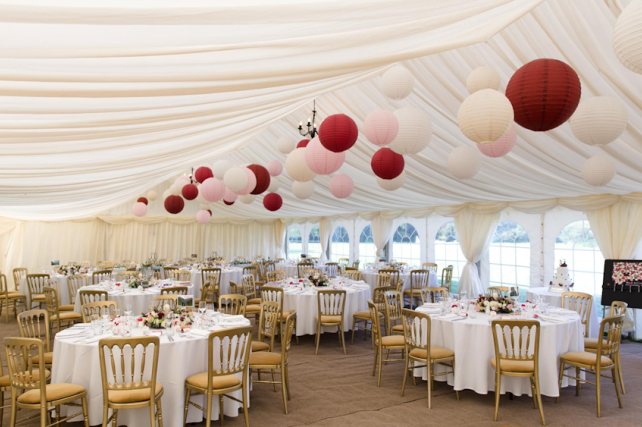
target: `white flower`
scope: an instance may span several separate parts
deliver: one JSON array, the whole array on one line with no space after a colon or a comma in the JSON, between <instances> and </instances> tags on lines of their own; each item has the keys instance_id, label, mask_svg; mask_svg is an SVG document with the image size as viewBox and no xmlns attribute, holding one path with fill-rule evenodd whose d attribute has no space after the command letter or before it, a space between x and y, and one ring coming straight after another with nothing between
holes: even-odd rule
<instances>
[{"instance_id":1,"label":"white flower","mask_svg":"<svg viewBox=\"0 0 642 427\"><path fill-rule=\"evenodd\" d=\"M489 300L488 302L487 300L483 302L483 304L485 307L489 305Z\"/></svg>"}]
</instances>

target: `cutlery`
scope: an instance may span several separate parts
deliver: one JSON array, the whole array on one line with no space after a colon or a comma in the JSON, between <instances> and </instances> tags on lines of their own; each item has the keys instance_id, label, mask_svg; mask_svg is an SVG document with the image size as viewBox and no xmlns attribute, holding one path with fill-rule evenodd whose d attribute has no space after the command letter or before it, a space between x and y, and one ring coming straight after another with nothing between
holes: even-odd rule
<instances>
[{"instance_id":1,"label":"cutlery","mask_svg":"<svg viewBox=\"0 0 642 427\"><path fill-rule=\"evenodd\" d=\"M460 321L469 319L467 317L463 317L461 318L452 320L452 322Z\"/></svg>"}]
</instances>

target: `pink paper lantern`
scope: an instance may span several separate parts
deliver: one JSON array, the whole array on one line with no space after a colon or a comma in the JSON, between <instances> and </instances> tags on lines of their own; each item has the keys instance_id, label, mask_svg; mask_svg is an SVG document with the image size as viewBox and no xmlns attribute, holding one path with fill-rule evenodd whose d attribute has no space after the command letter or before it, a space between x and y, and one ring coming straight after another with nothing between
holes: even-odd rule
<instances>
[{"instance_id":1,"label":"pink paper lantern","mask_svg":"<svg viewBox=\"0 0 642 427\"><path fill-rule=\"evenodd\" d=\"M211 217L211 215L208 210L199 210L196 215L196 219L198 223L204 224L208 223Z\"/></svg>"},{"instance_id":2,"label":"pink paper lantern","mask_svg":"<svg viewBox=\"0 0 642 427\"><path fill-rule=\"evenodd\" d=\"M396 138L399 128L399 123L397 117L392 112L385 110L377 110L370 113L366 118L364 122L364 133L369 141L378 146L384 146L389 144Z\"/></svg>"},{"instance_id":3,"label":"pink paper lantern","mask_svg":"<svg viewBox=\"0 0 642 427\"><path fill-rule=\"evenodd\" d=\"M514 147L516 143L516 134L515 127L512 125L508 132L502 137L497 140L490 143L482 144L476 144L479 150L485 155L489 157L496 158L501 157L505 155L511 151Z\"/></svg>"},{"instance_id":4,"label":"pink paper lantern","mask_svg":"<svg viewBox=\"0 0 642 427\"><path fill-rule=\"evenodd\" d=\"M208 178L199 186L199 191L203 198L209 202L217 202L221 200L225 195L227 190L224 183L220 180L216 178Z\"/></svg>"},{"instance_id":5,"label":"pink paper lantern","mask_svg":"<svg viewBox=\"0 0 642 427\"><path fill-rule=\"evenodd\" d=\"M347 197L351 195L354 189L354 183L351 177L345 174L340 174L335 176L331 179L330 186L330 190L332 194L336 197L341 199Z\"/></svg>"},{"instance_id":6,"label":"pink paper lantern","mask_svg":"<svg viewBox=\"0 0 642 427\"><path fill-rule=\"evenodd\" d=\"M335 153L325 148L321 143L318 137L314 137L310 142L306 148L305 153L305 161L310 170L320 175L327 175L336 172L342 165L345 159L345 152Z\"/></svg>"},{"instance_id":7,"label":"pink paper lantern","mask_svg":"<svg viewBox=\"0 0 642 427\"><path fill-rule=\"evenodd\" d=\"M132 209L133 214L138 217L141 217L147 214L147 206L145 203L141 202L137 202L133 204Z\"/></svg>"},{"instance_id":8,"label":"pink paper lantern","mask_svg":"<svg viewBox=\"0 0 642 427\"><path fill-rule=\"evenodd\" d=\"M268 171L270 175L274 177L278 176L282 173L283 169L283 167L282 163L277 160L273 160L268 163L267 168Z\"/></svg>"},{"instance_id":9,"label":"pink paper lantern","mask_svg":"<svg viewBox=\"0 0 642 427\"><path fill-rule=\"evenodd\" d=\"M244 170L247 176L247 180L248 180L247 184L244 188L239 191L236 192L237 195L247 195L251 193L255 188L257 184L257 180L255 175L251 170L246 167L241 167L242 170Z\"/></svg>"},{"instance_id":10,"label":"pink paper lantern","mask_svg":"<svg viewBox=\"0 0 642 427\"><path fill-rule=\"evenodd\" d=\"M238 195L231 190L226 188L226 190L225 194L223 198L224 202L229 205L233 204L237 199Z\"/></svg>"}]
</instances>

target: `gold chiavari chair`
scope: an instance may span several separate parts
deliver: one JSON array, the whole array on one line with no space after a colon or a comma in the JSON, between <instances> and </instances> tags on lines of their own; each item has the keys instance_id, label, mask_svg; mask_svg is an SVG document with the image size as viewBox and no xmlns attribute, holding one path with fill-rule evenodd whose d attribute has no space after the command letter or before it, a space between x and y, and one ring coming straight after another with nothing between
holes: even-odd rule
<instances>
[{"instance_id":1,"label":"gold chiavari chair","mask_svg":"<svg viewBox=\"0 0 642 427\"><path fill-rule=\"evenodd\" d=\"M389 274L383 273L379 273L377 276L377 286L375 287L387 287L391 286L391 277Z\"/></svg>"},{"instance_id":2,"label":"gold chiavari chair","mask_svg":"<svg viewBox=\"0 0 642 427\"><path fill-rule=\"evenodd\" d=\"M72 311L60 311L59 306L59 302L58 289L46 286L43 289L45 295L47 311L49 316L50 330L54 331L53 325L55 323L58 332L62 331L63 322L67 328L73 324L73 323L82 321L82 314Z\"/></svg>"},{"instance_id":3,"label":"gold chiavari chair","mask_svg":"<svg viewBox=\"0 0 642 427\"><path fill-rule=\"evenodd\" d=\"M281 384L285 414L288 414L287 404L287 400L290 400L288 366L288 357L294 328L296 321L296 312L292 312L285 320L285 327L283 336L281 342L281 353L277 353L272 351L252 352L249 357L249 362L250 378L252 375L252 371L270 370L272 374L272 381L253 380L252 384L261 383L273 384L275 388L277 384ZM277 370L280 370L281 380L277 382L274 377Z\"/></svg>"},{"instance_id":4,"label":"gold chiavari chair","mask_svg":"<svg viewBox=\"0 0 642 427\"><path fill-rule=\"evenodd\" d=\"M328 262L324 265L326 266L326 270L325 271L329 278L339 276L341 275L341 267L339 263L333 262Z\"/></svg>"},{"instance_id":5,"label":"gold chiavari chair","mask_svg":"<svg viewBox=\"0 0 642 427\"><path fill-rule=\"evenodd\" d=\"M350 267L345 267L344 271L358 271L358 268Z\"/></svg>"},{"instance_id":6,"label":"gold chiavari chair","mask_svg":"<svg viewBox=\"0 0 642 427\"><path fill-rule=\"evenodd\" d=\"M23 278L25 278L28 274L28 269L26 268L14 268L13 271L14 286L14 290L17 291L19 290L20 283Z\"/></svg>"},{"instance_id":7,"label":"gold chiavari chair","mask_svg":"<svg viewBox=\"0 0 642 427\"><path fill-rule=\"evenodd\" d=\"M118 411L126 409L149 408L151 427L156 426L156 421L162 427L162 411L161 398L164 392L162 384L157 381L157 376L160 341L159 336L148 336L144 337L116 338L102 338L98 343L103 393L103 426L107 426L109 422L113 420L113 425L117 426ZM151 372L145 368L151 365ZM109 409L112 409L112 414L109 418ZM134 356L137 352L140 358ZM125 357L130 353L132 357Z\"/></svg>"},{"instance_id":8,"label":"gold chiavari chair","mask_svg":"<svg viewBox=\"0 0 642 427\"><path fill-rule=\"evenodd\" d=\"M442 302L447 296L449 292L445 288L439 287L429 287L421 289L421 296L422 304L433 303L437 302L438 296L440 297Z\"/></svg>"},{"instance_id":9,"label":"gold chiavari chair","mask_svg":"<svg viewBox=\"0 0 642 427\"><path fill-rule=\"evenodd\" d=\"M214 289L214 285L210 282L206 282L201 288L201 298L194 299L197 307L202 300L207 304L214 304L216 301L216 293Z\"/></svg>"},{"instance_id":10,"label":"gold chiavari chair","mask_svg":"<svg viewBox=\"0 0 642 427\"><path fill-rule=\"evenodd\" d=\"M360 271L351 270L347 270L343 272L343 277L355 281L361 281L362 279L362 275Z\"/></svg>"},{"instance_id":11,"label":"gold chiavari chair","mask_svg":"<svg viewBox=\"0 0 642 427\"><path fill-rule=\"evenodd\" d=\"M256 264L254 265L247 266L243 268L243 276L248 275L252 275L254 280L255 285L258 291L260 288L264 283L262 279L261 280L261 275L259 270Z\"/></svg>"},{"instance_id":12,"label":"gold chiavari chair","mask_svg":"<svg viewBox=\"0 0 642 427\"><path fill-rule=\"evenodd\" d=\"M354 268L358 270L359 268L360 262L361 261L357 260L352 263L352 268Z\"/></svg>"},{"instance_id":13,"label":"gold chiavari chair","mask_svg":"<svg viewBox=\"0 0 642 427\"><path fill-rule=\"evenodd\" d=\"M69 296L71 304L74 304L79 290L83 287L89 285L89 278L87 274L77 274L75 275L68 276L67 281Z\"/></svg>"},{"instance_id":14,"label":"gold chiavari chair","mask_svg":"<svg viewBox=\"0 0 642 427\"><path fill-rule=\"evenodd\" d=\"M345 267L349 267L349 258L339 258L339 259L338 263L342 265L343 265L344 269Z\"/></svg>"},{"instance_id":15,"label":"gold chiavari chair","mask_svg":"<svg viewBox=\"0 0 642 427\"><path fill-rule=\"evenodd\" d=\"M388 291L384 293L386 315L385 315L387 331L388 335L399 335L403 334L403 325L401 324L402 318L403 298L403 294L397 291Z\"/></svg>"},{"instance_id":16,"label":"gold chiavari chair","mask_svg":"<svg viewBox=\"0 0 642 427\"><path fill-rule=\"evenodd\" d=\"M108 292L104 290L88 290L80 289L77 294L80 299L81 306L88 303L99 301L106 301L109 299Z\"/></svg>"},{"instance_id":17,"label":"gold chiavari chair","mask_svg":"<svg viewBox=\"0 0 642 427\"><path fill-rule=\"evenodd\" d=\"M187 295L188 293L188 287L186 286L172 286L174 287L169 287L161 289L160 294L161 295Z\"/></svg>"},{"instance_id":18,"label":"gold chiavari chair","mask_svg":"<svg viewBox=\"0 0 642 427\"><path fill-rule=\"evenodd\" d=\"M101 269L113 269L114 265L114 262L112 261L99 261L97 266Z\"/></svg>"},{"instance_id":19,"label":"gold chiavari chair","mask_svg":"<svg viewBox=\"0 0 642 427\"><path fill-rule=\"evenodd\" d=\"M436 274L438 269L438 265L435 263L425 262L427 263L422 263L421 269L424 270L428 270L435 274Z\"/></svg>"},{"instance_id":20,"label":"gold chiavari chair","mask_svg":"<svg viewBox=\"0 0 642 427\"><path fill-rule=\"evenodd\" d=\"M255 281L256 281L264 283L265 281L265 275L266 271L264 262L259 262L255 261L250 264L256 268L256 272Z\"/></svg>"},{"instance_id":21,"label":"gold chiavari chair","mask_svg":"<svg viewBox=\"0 0 642 427\"><path fill-rule=\"evenodd\" d=\"M164 266L163 269L163 279L171 279L172 277L172 273L175 271L179 270L178 267L166 266Z\"/></svg>"},{"instance_id":22,"label":"gold chiavari chair","mask_svg":"<svg viewBox=\"0 0 642 427\"><path fill-rule=\"evenodd\" d=\"M339 342L343 347L344 356L346 354L345 345L345 341L343 323L343 316L345 308L346 290L322 290L317 292L318 308L318 315L314 317L317 324L316 333L316 347L315 356L318 352L322 326L333 326L337 327L337 331Z\"/></svg>"},{"instance_id":23,"label":"gold chiavari chair","mask_svg":"<svg viewBox=\"0 0 642 427\"><path fill-rule=\"evenodd\" d=\"M191 272L187 270L175 270L171 272L171 276L172 280L180 282L190 282L191 280Z\"/></svg>"},{"instance_id":24,"label":"gold chiavari chair","mask_svg":"<svg viewBox=\"0 0 642 427\"><path fill-rule=\"evenodd\" d=\"M119 281L130 281L134 279L138 274L136 271L120 271L116 273L116 280Z\"/></svg>"},{"instance_id":25,"label":"gold chiavari chair","mask_svg":"<svg viewBox=\"0 0 642 427\"><path fill-rule=\"evenodd\" d=\"M432 406L431 400L432 396L433 380L435 376L454 374L455 366L455 356L453 352L448 349L431 345L431 319L429 315L414 310L402 309L402 315L403 335L405 350L405 365L401 396L403 397L409 372L415 382L413 369L427 368L428 377L427 383L428 391L427 405L430 410ZM438 374L434 373L434 364L444 366L446 370ZM457 400L459 400L459 392L455 390Z\"/></svg>"},{"instance_id":26,"label":"gold chiavari chair","mask_svg":"<svg viewBox=\"0 0 642 427\"><path fill-rule=\"evenodd\" d=\"M183 426L185 426L190 404L205 413L206 426L209 427L211 421L212 397L216 395L219 397L220 419L222 425L224 417L224 409L223 396L242 403L246 427L249 427L249 420L247 408L247 400L248 368L252 330L251 326L223 330L211 333L208 337L208 371L188 377L185 382L187 392ZM190 401L190 397L194 394L205 394L206 409ZM239 400L228 394L237 390L242 390L243 399ZM243 374L242 380L237 377L238 372ZM217 341L216 357L215 352L214 341Z\"/></svg>"},{"instance_id":27,"label":"gold chiavari chair","mask_svg":"<svg viewBox=\"0 0 642 427\"><path fill-rule=\"evenodd\" d=\"M510 295L511 288L508 286L491 286L487 288L487 293L488 295L492 295L496 294L501 297L509 297Z\"/></svg>"},{"instance_id":28,"label":"gold chiavari chair","mask_svg":"<svg viewBox=\"0 0 642 427\"><path fill-rule=\"evenodd\" d=\"M221 268L203 268L201 271L201 283L204 284L211 281L211 280L209 276L210 275L216 276L217 280L217 285L221 283L220 282Z\"/></svg>"},{"instance_id":29,"label":"gold chiavari chair","mask_svg":"<svg viewBox=\"0 0 642 427\"><path fill-rule=\"evenodd\" d=\"M243 294L242 286L240 286L234 282L232 281L230 281L230 285L231 293L234 294Z\"/></svg>"},{"instance_id":30,"label":"gold chiavari chair","mask_svg":"<svg viewBox=\"0 0 642 427\"><path fill-rule=\"evenodd\" d=\"M85 427L89 427L87 411L86 392L85 388L79 385L66 383L47 384L47 380L50 376L49 371L45 369L43 344L40 339L32 338L16 338L6 337L5 346L12 392L11 401L11 426L15 426L17 422L17 414L19 409L34 410L39 412L18 422L40 417L40 426L49 426L58 425L83 414ZM70 406L81 406L83 411L63 418L60 411L61 405ZM53 406L56 422L52 424L50 410ZM37 357L40 363L33 363L34 357ZM73 402L80 400L80 405Z\"/></svg>"},{"instance_id":31,"label":"gold chiavari chair","mask_svg":"<svg viewBox=\"0 0 642 427\"><path fill-rule=\"evenodd\" d=\"M405 349L404 336L396 335L383 336L381 331L379 311L378 312L377 305L372 301L368 301L368 305L371 318L373 340L375 348L373 371L373 376L374 376L378 366L377 387L381 386L380 385L382 368L382 364L395 361L402 361L405 359L390 359L390 351L402 351ZM383 357L383 350L387 351L385 359Z\"/></svg>"},{"instance_id":32,"label":"gold chiavari chair","mask_svg":"<svg viewBox=\"0 0 642 427\"><path fill-rule=\"evenodd\" d=\"M13 305L14 314L17 318L17 304L20 300L21 302L26 305L27 298L24 294L14 291L9 291L6 277L4 274L0 274L0 316L2 313L3 307L6 308L5 315L5 322L8 323L9 311L10 306Z\"/></svg>"},{"instance_id":33,"label":"gold chiavari chair","mask_svg":"<svg viewBox=\"0 0 642 427\"><path fill-rule=\"evenodd\" d=\"M605 376L601 372L610 370L615 386L619 407L622 408L622 404L620 394L619 377L616 373L616 366L614 362L619 356L621 336L624 319L623 315L604 318L600 325L599 337L604 337L606 333L606 339L602 340L598 340L598 345L595 353L583 351L569 352L562 355L560 360L559 392L556 403L559 403L561 392L561 386L563 377L575 379L576 383L576 396L579 396L580 382L596 385L597 417L601 418L601 377L610 378ZM580 372L595 374L595 383L581 378ZM575 376L565 374L564 370L575 367Z\"/></svg>"},{"instance_id":34,"label":"gold chiavari chair","mask_svg":"<svg viewBox=\"0 0 642 427\"><path fill-rule=\"evenodd\" d=\"M613 301L610 308L610 317L621 315L625 315L628 305L626 302L618 301ZM620 353L618 352L613 355L612 359L616 366L618 376L622 394L626 394L623 382L623 377L621 367ZM597 353L598 338L588 338L584 337L584 346L586 352ZM608 345L607 341L603 339L603 345Z\"/></svg>"},{"instance_id":35,"label":"gold chiavari chair","mask_svg":"<svg viewBox=\"0 0 642 427\"><path fill-rule=\"evenodd\" d=\"M590 314L593 301L592 295L580 292L564 292L562 295L562 308L563 308L575 311L579 314L581 321L585 328L584 333L585 338L589 335L590 319Z\"/></svg>"},{"instance_id":36,"label":"gold chiavari chair","mask_svg":"<svg viewBox=\"0 0 642 427\"><path fill-rule=\"evenodd\" d=\"M264 263L265 267L265 275L266 277L268 273L276 270L276 267L275 262L271 261L268 261ZM265 281L265 276L264 278Z\"/></svg>"},{"instance_id":37,"label":"gold chiavari chair","mask_svg":"<svg viewBox=\"0 0 642 427\"><path fill-rule=\"evenodd\" d=\"M57 280L55 279L51 279L51 278L46 281L46 286L53 288L58 292L58 296L60 295L59 284ZM66 311L73 311L74 309L74 305L72 304L60 305L60 298L58 301L59 305L58 307L59 311L65 312Z\"/></svg>"},{"instance_id":38,"label":"gold chiavari chair","mask_svg":"<svg viewBox=\"0 0 642 427\"><path fill-rule=\"evenodd\" d=\"M539 361L540 321L516 319L514 320L493 320L491 324L493 335L495 351L495 357L490 361L496 373L495 378L495 411L494 420L497 421L501 391L501 376L529 378L531 386L534 407L539 408L542 424L546 425L542 406L539 382Z\"/></svg>"},{"instance_id":39,"label":"gold chiavari chair","mask_svg":"<svg viewBox=\"0 0 642 427\"><path fill-rule=\"evenodd\" d=\"M421 289L427 287L428 287L430 271L428 270L412 270L410 273L410 289L404 290L404 297L409 297L410 307L415 307L414 303L415 297L418 301L421 297Z\"/></svg>"},{"instance_id":40,"label":"gold chiavari chair","mask_svg":"<svg viewBox=\"0 0 642 427\"><path fill-rule=\"evenodd\" d=\"M83 267L88 268L91 266L91 262L89 261L81 261L80 260L79 265Z\"/></svg>"},{"instance_id":41,"label":"gold chiavari chair","mask_svg":"<svg viewBox=\"0 0 642 427\"><path fill-rule=\"evenodd\" d=\"M221 295L218 299L219 308L221 313L231 315L240 315L245 316L246 312L247 299L245 296L237 294L228 294L224 295Z\"/></svg>"},{"instance_id":42,"label":"gold chiavari chair","mask_svg":"<svg viewBox=\"0 0 642 427\"><path fill-rule=\"evenodd\" d=\"M396 291L403 295L404 285L404 279L399 279L398 283L397 281Z\"/></svg>"},{"instance_id":43,"label":"gold chiavari chair","mask_svg":"<svg viewBox=\"0 0 642 427\"><path fill-rule=\"evenodd\" d=\"M267 282L270 283L281 281L286 279L286 275L285 271L277 270L273 271L271 271L267 272Z\"/></svg>"},{"instance_id":44,"label":"gold chiavari chair","mask_svg":"<svg viewBox=\"0 0 642 427\"><path fill-rule=\"evenodd\" d=\"M304 261L306 262L299 262L297 265L297 269L298 277L301 278L305 277L304 270L314 269L314 265L313 263L309 261Z\"/></svg>"},{"instance_id":45,"label":"gold chiavari chair","mask_svg":"<svg viewBox=\"0 0 642 427\"><path fill-rule=\"evenodd\" d=\"M397 286L400 279L400 274L399 270L393 269L381 269L380 271L379 269L379 274L387 274L391 276L390 286L395 287Z\"/></svg>"},{"instance_id":46,"label":"gold chiavari chair","mask_svg":"<svg viewBox=\"0 0 642 427\"><path fill-rule=\"evenodd\" d=\"M450 293L451 291L452 279L454 267L450 264L449 266L442 269L441 286L442 287L446 289Z\"/></svg>"},{"instance_id":47,"label":"gold chiavari chair","mask_svg":"<svg viewBox=\"0 0 642 427\"><path fill-rule=\"evenodd\" d=\"M275 259L276 263L283 263L285 262L285 258L280 257Z\"/></svg>"},{"instance_id":48,"label":"gold chiavari chair","mask_svg":"<svg viewBox=\"0 0 642 427\"><path fill-rule=\"evenodd\" d=\"M217 301L218 297L220 293L220 287L222 271L219 267L214 272L210 272L207 277L207 281L211 283L212 287L211 291L213 292L214 297L214 301Z\"/></svg>"},{"instance_id":49,"label":"gold chiavari chair","mask_svg":"<svg viewBox=\"0 0 642 427\"><path fill-rule=\"evenodd\" d=\"M0 427L2 427L2 421L4 414L4 409L10 409L11 407L10 401L11 397L11 382L9 374L4 374L3 370L2 363L0 363ZM9 392L8 397L5 398L5 392ZM5 403L8 399L9 404L5 405Z\"/></svg>"},{"instance_id":50,"label":"gold chiavari chair","mask_svg":"<svg viewBox=\"0 0 642 427\"><path fill-rule=\"evenodd\" d=\"M173 258L161 258L160 261L161 265L165 266L173 263Z\"/></svg>"},{"instance_id":51,"label":"gold chiavari chair","mask_svg":"<svg viewBox=\"0 0 642 427\"><path fill-rule=\"evenodd\" d=\"M27 305L29 309L33 308L33 304L34 302L38 303L38 308L42 308L42 304L45 302L45 298L43 289L47 284L47 282L50 278L48 274L27 274L26 278L29 292L28 301Z\"/></svg>"},{"instance_id":52,"label":"gold chiavari chair","mask_svg":"<svg viewBox=\"0 0 642 427\"><path fill-rule=\"evenodd\" d=\"M169 305L170 310L176 309L177 305L177 300L178 296L176 295L164 294L166 295L160 295L155 297L153 301L153 307L159 310L163 310L165 305Z\"/></svg>"},{"instance_id":53,"label":"gold chiavari chair","mask_svg":"<svg viewBox=\"0 0 642 427\"><path fill-rule=\"evenodd\" d=\"M257 319L260 314L261 308L260 310L261 299L257 295L257 290L253 274L244 274L242 277L242 294L247 297L246 316L251 316Z\"/></svg>"},{"instance_id":54,"label":"gold chiavari chair","mask_svg":"<svg viewBox=\"0 0 642 427\"><path fill-rule=\"evenodd\" d=\"M136 265L130 265L126 267L126 271L131 272L137 272L137 269Z\"/></svg>"},{"instance_id":55,"label":"gold chiavari chair","mask_svg":"<svg viewBox=\"0 0 642 427\"><path fill-rule=\"evenodd\" d=\"M263 301L261 304L261 308L259 320L258 336L258 340L251 343L252 352L272 351L274 347L274 342L279 322L279 304L275 301ZM264 342L268 339L269 343Z\"/></svg>"},{"instance_id":56,"label":"gold chiavari chair","mask_svg":"<svg viewBox=\"0 0 642 427\"><path fill-rule=\"evenodd\" d=\"M371 321L371 314L369 310L354 312L353 318L351 344L353 344L355 332L358 329L364 330L364 340L367 340L367 332L370 331L372 339L372 329L368 326ZM390 290L390 286L382 286L373 288L373 297L372 299L377 306L380 318L385 321L385 292ZM363 327L359 326L359 322L364 322ZM374 338L372 344L374 348Z\"/></svg>"},{"instance_id":57,"label":"gold chiavari chair","mask_svg":"<svg viewBox=\"0 0 642 427\"><path fill-rule=\"evenodd\" d=\"M92 275L92 279L91 284L95 285L101 283L99 282L111 280L112 274L112 270L106 269L102 269L104 270L98 270L93 272Z\"/></svg>"},{"instance_id":58,"label":"gold chiavari chair","mask_svg":"<svg viewBox=\"0 0 642 427\"><path fill-rule=\"evenodd\" d=\"M269 301L273 301L279 303L279 316L280 322L278 326L279 331L283 331L283 327L286 319L289 315L291 311L286 311L283 309L284 299L284 293L283 288L278 287L266 286L261 287L261 302ZM298 343L298 335L297 337L297 345ZM296 324L295 329L296 331Z\"/></svg>"},{"instance_id":59,"label":"gold chiavari chair","mask_svg":"<svg viewBox=\"0 0 642 427\"><path fill-rule=\"evenodd\" d=\"M319 269L307 269L303 271L303 273L305 278L309 278L310 276L315 277L319 277L323 276L323 272Z\"/></svg>"},{"instance_id":60,"label":"gold chiavari chair","mask_svg":"<svg viewBox=\"0 0 642 427\"><path fill-rule=\"evenodd\" d=\"M18 323L20 336L23 338L32 338L39 339L43 342L45 367L51 370L53 363L53 353L50 349L49 317L46 310L36 309L22 312L18 315ZM33 364L38 364L39 360L38 356L34 356L32 360Z\"/></svg>"},{"instance_id":61,"label":"gold chiavari chair","mask_svg":"<svg viewBox=\"0 0 642 427\"><path fill-rule=\"evenodd\" d=\"M99 301L91 303L83 304L81 308L82 319L83 323L90 323L94 319L98 319L102 316L102 311L105 307L108 310L112 319L116 317L117 309L117 303L114 301Z\"/></svg>"}]
</instances>

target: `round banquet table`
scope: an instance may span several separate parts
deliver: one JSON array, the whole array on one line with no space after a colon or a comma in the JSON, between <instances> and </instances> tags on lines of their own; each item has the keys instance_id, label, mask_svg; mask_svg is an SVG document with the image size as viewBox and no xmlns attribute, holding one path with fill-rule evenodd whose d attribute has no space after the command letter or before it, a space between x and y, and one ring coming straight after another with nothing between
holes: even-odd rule
<instances>
[{"instance_id":1,"label":"round banquet table","mask_svg":"<svg viewBox=\"0 0 642 427\"><path fill-rule=\"evenodd\" d=\"M298 277L298 273L297 264L283 263L275 263L275 269L279 271L284 271L287 277ZM325 265L315 265L311 268L322 270L320 271L325 271Z\"/></svg>"},{"instance_id":2,"label":"round banquet table","mask_svg":"<svg viewBox=\"0 0 642 427\"><path fill-rule=\"evenodd\" d=\"M185 381L189 376L207 371L208 342L206 336L191 338L175 334L173 343L161 335L157 377L157 381L163 385L162 407L164 426L183 426L183 414L185 402ZM89 425L102 425L103 398L101 371L99 357L98 340L112 335L106 335L78 342L78 338L60 338L56 335L54 349L54 360L51 379L52 383L71 383L81 385L87 390ZM150 427L149 407L119 411L118 418L119 424L138 427ZM224 399L224 416L237 417L243 405L230 399ZM202 422L204 416L202 411L190 406L187 419L188 423ZM217 395L212 397L212 420L218 420L220 409ZM205 408L204 398L201 394L190 399ZM77 408L67 408L63 406L62 414L77 412ZM242 391L238 390L230 394L238 399L242 398ZM147 363L145 374L151 376L151 363ZM215 326L210 330L222 330L221 326ZM136 329L133 335L141 335L140 329ZM250 322L246 319L243 324L249 326ZM219 351L216 347L213 354L218 355ZM249 385L247 400L249 408ZM215 340L214 345L220 345L219 341ZM81 417L77 417L74 421L81 421ZM242 372L237 375L242 380ZM215 364L215 370L221 367Z\"/></svg>"},{"instance_id":3,"label":"round banquet table","mask_svg":"<svg viewBox=\"0 0 642 427\"><path fill-rule=\"evenodd\" d=\"M495 371L490 362L495 356L494 342L489 316L484 313L478 313L476 318L457 321L431 315L431 345L445 348L455 352L455 375L439 376L435 377L435 381L443 381L446 376L448 384L460 391L468 389L480 394L486 394L495 389ZM566 352L584 350L582 327L579 315L569 317L563 316L564 322L543 321L540 326L539 369L540 391L543 396L558 397L559 357ZM531 393L529 378L522 378L503 376L501 380L501 395L509 392L517 396ZM414 376L420 376L426 381L426 368L414 370ZM575 381L564 377L562 386L575 385ZM443 372L445 368L435 364L435 373Z\"/></svg>"},{"instance_id":4,"label":"round banquet table","mask_svg":"<svg viewBox=\"0 0 642 427\"><path fill-rule=\"evenodd\" d=\"M127 309L127 304L132 304L132 315L138 315L142 313L147 312L152 305L155 297L160 295L160 288L148 288L143 290L126 288L126 291L118 290L114 290L108 291L108 299L117 303L118 308L123 312ZM90 285L81 288L81 290L105 290L101 285ZM80 298L76 298L74 306L74 311L81 314L81 303ZM193 295L194 285L182 284L176 284L176 286L188 286L188 295ZM164 288L171 288L172 286Z\"/></svg>"},{"instance_id":5,"label":"round banquet table","mask_svg":"<svg viewBox=\"0 0 642 427\"><path fill-rule=\"evenodd\" d=\"M58 274L54 274L46 273L50 274L50 278L56 280L58 287L58 292L60 301L60 305L66 305L71 304L70 299L67 280L67 276ZM27 282L26 276L21 278L19 286L19 292L25 295L29 296L29 290ZM125 271L124 267L117 269L112 269L112 279L115 279L117 271ZM89 275L88 276L88 280L91 281L92 277L92 271L89 272L85 274Z\"/></svg>"},{"instance_id":6,"label":"round banquet table","mask_svg":"<svg viewBox=\"0 0 642 427\"><path fill-rule=\"evenodd\" d=\"M550 292L547 287L528 288L526 299L532 302L536 299L536 296L541 296L542 300L552 306L561 307L562 301L562 292ZM599 330L600 324L597 315L595 300L593 302L589 315L589 337L596 339L599 334Z\"/></svg>"},{"instance_id":7,"label":"round banquet table","mask_svg":"<svg viewBox=\"0 0 642 427\"><path fill-rule=\"evenodd\" d=\"M360 270L362 277L366 283L370 286L373 291L376 286L379 272L375 270ZM436 273L430 271L428 287L437 287L439 286ZM404 289L410 289L410 273L401 273L398 278L404 280Z\"/></svg>"},{"instance_id":8,"label":"round banquet table","mask_svg":"<svg viewBox=\"0 0 642 427\"><path fill-rule=\"evenodd\" d=\"M296 310L297 315L296 336L316 335L316 323L315 318L318 313L317 289L307 290L298 290L290 286L286 286L284 290L284 296L283 307L284 311ZM346 299L343 319L344 323L344 332L351 330L353 314L368 309L367 301L371 298L371 292L369 286L363 282L358 282L354 281L352 286L345 288L346 292ZM321 331L336 332L337 327L323 327Z\"/></svg>"},{"instance_id":9,"label":"round banquet table","mask_svg":"<svg viewBox=\"0 0 642 427\"><path fill-rule=\"evenodd\" d=\"M230 281L242 286L242 278L243 272L242 268L233 267L222 269L220 283L220 295L231 294ZM201 296L202 279L201 270L191 270L191 282L194 287L194 294L195 298L200 298Z\"/></svg>"}]
</instances>

